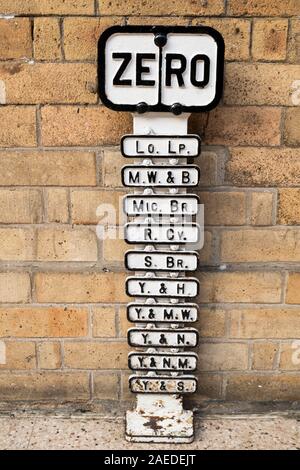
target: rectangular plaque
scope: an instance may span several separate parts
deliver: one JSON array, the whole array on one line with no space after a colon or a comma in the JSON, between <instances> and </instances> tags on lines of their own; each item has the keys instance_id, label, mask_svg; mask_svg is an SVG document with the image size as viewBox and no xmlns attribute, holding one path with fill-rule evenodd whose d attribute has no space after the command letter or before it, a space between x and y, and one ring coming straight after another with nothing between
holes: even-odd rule
<instances>
[{"instance_id":1,"label":"rectangular plaque","mask_svg":"<svg viewBox=\"0 0 300 470\"><path fill-rule=\"evenodd\" d=\"M168 377L163 377L163 376L152 378L145 376L133 376L129 378L129 387L133 393L162 393L177 394L194 393L197 389L197 379L192 376Z\"/></svg>"},{"instance_id":2,"label":"rectangular plaque","mask_svg":"<svg viewBox=\"0 0 300 470\"><path fill-rule=\"evenodd\" d=\"M179 158L196 157L200 155L201 147L201 139L196 135L188 135L179 136L171 135L126 135L121 138L121 152L124 157L134 157L151 158L155 157L159 158L163 157L174 158Z\"/></svg>"},{"instance_id":3,"label":"rectangular plaque","mask_svg":"<svg viewBox=\"0 0 300 470\"><path fill-rule=\"evenodd\" d=\"M181 353L134 353L136 352L128 354L128 362L129 368L133 370L154 371L174 371L172 372L192 371L196 370L197 366L197 355L194 353L187 353L189 352Z\"/></svg>"},{"instance_id":4,"label":"rectangular plaque","mask_svg":"<svg viewBox=\"0 0 300 470\"><path fill-rule=\"evenodd\" d=\"M129 165L122 168L122 182L124 186L131 187L195 187L198 185L200 178L200 168L194 165L171 166L151 165Z\"/></svg>"},{"instance_id":5,"label":"rectangular plaque","mask_svg":"<svg viewBox=\"0 0 300 470\"><path fill-rule=\"evenodd\" d=\"M157 278L135 277L130 277L126 279L126 291L127 295L135 297L164 297L177 298L196 297L199 293L199 281L195 278L174 278L176 279L168 278Z\"/></svg>"},{"instance_id":6,"label":"rectangular plaque","mask_svg":"<svg viewBox=\"0 0 300 470\"><path fill-rule=\"evenodd\" d=\"M195 243L199 242L200 234L200 229L199 225L195 223L177 224L153 223L149 224L145 223L129 223L125 225L124 230L125 241L130 244L150 244L154 243L167 244L175 244Z\"/></svg>"},{"instance_id":7,"label":"rectangular plaque","mask_svg":"<svg viewBox=\"0 0 300 470\"><path fill-rule=\"evenodd\" d=\"M180 195L172 196L163 194L165 195L128 195L124 197L123 202L124 213L130 216L158 214L175 215L188 215L192 216L197 214L200 201L199 197L195 195Z\"/></svg>"},{"instance_id":8,"label":"rectangular plaque","mask_svg":"<svg viewBox=\"0 0 300 470\"><path fill-rule=\"evenodd\" d=\"M195 347L198 342L198 332L195 328L173 329L168 328L166 329L154 329L132 328L128 330L128 341L130 346L139 347L149 347L174 348Z\"/></svg>"},{"instance_id":9,"label":"rectangular plaque","mask_svg":"<svg viewBox=\"0 0 300 470\"><path fill-rule=\"evenodd\" d=\"M125 265L126 269L134 271L173 271L177 272L186 271L195 271L198 266L198 256L197 252L189 251L152 251L132 250L125 253Z\"/></svg>"},{"instance_id":10,"label":"rectangular plaque","mask_svg":"<svg viewBox=\"0 0 300 470\"><path fill-rule=\"evenodd\" d=\"M129 321L136 323L149 323L153 322L176 323L189 323L196 322L198 318L199 306L196 304L191 303L177 304L174 305L169 303L163 304L152 304L130 303L127 307L127 317Z\"/></svg>"}]
</instances>

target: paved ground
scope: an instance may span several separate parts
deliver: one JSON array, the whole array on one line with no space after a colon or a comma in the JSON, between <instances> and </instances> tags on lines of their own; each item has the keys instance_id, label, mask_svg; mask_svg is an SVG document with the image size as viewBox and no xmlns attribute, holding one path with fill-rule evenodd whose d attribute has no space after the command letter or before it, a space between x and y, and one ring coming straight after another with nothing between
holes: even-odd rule
<instances>
[{"instance_id":1,"label":"paved ground","mask_svg":"<svg viewBox=\"0 0 300 470\"><path fill-rule=\"evenodd\" d=\"M224 449L300 449L300 418L281 415L259 415L220 416L201 418L196 418L196 439L192 444L178 445L156 444L135 444L127 443L124 439L124 422L122 418L114 418L91 415L80 417L75 416L34 414L24 415L17 414L13 416L0 415L0 449L35 449L47 449L51 450L62 449L102 449L109 450L134 449L161 450L177 449L181 450Z\"/></svg>"}]
</instances>

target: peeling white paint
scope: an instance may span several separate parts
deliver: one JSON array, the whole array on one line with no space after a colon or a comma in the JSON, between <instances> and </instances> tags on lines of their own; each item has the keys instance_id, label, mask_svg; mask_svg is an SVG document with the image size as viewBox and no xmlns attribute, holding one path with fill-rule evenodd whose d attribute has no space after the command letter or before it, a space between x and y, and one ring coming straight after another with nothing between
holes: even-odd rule
<instances>
[{"instance_id":1,"label":"peeling white paint","mask_svg":"<svg viewBox=\"0 0 300 470\"><path fill-rule=\"evenodd\" d=\"M0 18L2 19L6 19L8 20L13 19L16 17L13 15L1 15L0 13Z\"/></svg>"},{"instance_id":2,"label":"peeling white paint","mask_svg":"<svg viewBox=\"0 0 300 470\"><path fill-rule=\"evenodd\" d=\"M6 343L4 341L0 341L0 364L2 365L6 364Z\"/></svg>"},{"instance_id":3,"label":"peeling white paint","mask_svg":"<svg viewBox=\"0 0 300 470\"><path fill-rule=\"evenodd\" d=\"M6 104L6 89L5 82L2 80L0 80L0 105L2 105Z\"/></svg>"}]
</instances>

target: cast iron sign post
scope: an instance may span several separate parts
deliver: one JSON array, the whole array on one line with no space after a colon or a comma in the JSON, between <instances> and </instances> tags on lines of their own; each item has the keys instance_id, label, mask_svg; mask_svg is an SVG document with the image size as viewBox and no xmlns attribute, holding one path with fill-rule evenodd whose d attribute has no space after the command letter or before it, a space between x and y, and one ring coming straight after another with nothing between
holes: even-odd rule
<instances>
[{"instance_id":1,"label":"cast iron sign post","mask_svg":"<svg viewBox=\"0 0 300 470\"><path fill-rule=\"evenodd\" d=\"M197 135L187 134L187 124L190 113L208 111L214 108L221 99L223 84L224 44L221 34L209 27L115 26L108 29L100 37L98 51L99 92L102 103L113 110L133 112L133 135L125 135L121 141L121 152L124 157L133 159L135 163L122 168L122 183L134 192L125 197L123 203L124 212L131 219L124 227L125 241L136 246L125 254L125 267L137 274L126 279L126 293L137 300L127 306L127 318L136 326L128 330L128 343L139 351L128 354L128 366L135 373L129 379L129 387L137 398L136 409L126 413L126 439L136 442L167 442L186 443L194 440L193 412L183 409L183 396L196 392L197 380L193 374L197 366L197 354L185 350L197 346L199 333L192 326L198 317L198 305L191 302L199 293L198 279L184 274L198 269L198 255L193 246L199 249L201 227L195 221L199 205L199 197L187 193L187 189L197 187L200 176L199 168L189 162L201 154L201 142Z\"/></svg>"}]
</instances>

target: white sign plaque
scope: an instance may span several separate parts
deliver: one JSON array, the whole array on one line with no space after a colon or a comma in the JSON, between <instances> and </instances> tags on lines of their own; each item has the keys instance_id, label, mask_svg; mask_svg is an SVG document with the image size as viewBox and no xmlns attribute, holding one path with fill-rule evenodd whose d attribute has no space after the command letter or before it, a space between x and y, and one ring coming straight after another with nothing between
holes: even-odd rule
<instances>
[{"instance_id":1,"label":"white sign plaque","mask_svg":"<svg viewBox=\"0 0 300 470\"><path fill-rule=\"evenodd\" d=\"M196 215L198 211L198 206L200 203L199 197L195 195L181 195L171 196L163 194L164 195L126 195L123 200L125 214L129 216L158 214L175 215Z\"/></svg>"},{"instance_id":2,"label":"white sign plaque","mask_svg":"<svg viewBox=\"0 0 300 470\"><path fill-rule=\"evenodd\" d=\"M173 348L195 347L198 342L198 332L195 328L175 329L154 329L132 328L128 330L128 341L130 346L139 347L150 347Z\"/></svg>"},{"instance_id":3,"label":"white sign plaque","mask_svg":"<svg viewBox=\"0 0 300 470\"><path fill-rule=\"evenodd\" d=\"M122 138L121 143L121 152L124 157L158 158L166 157L171 158L190 158L199 156L201 151L201 139L196 135L189 134L191 135L180 136L170 135L171 136L157 135L127 135Z\"/></svg>"},{"instance_id":4,"label":"white sign plaque","mask_svg":"<svg viewBox=\"0 0 300 470\"><path fill-rule=\"evenodd\" d=\"M152 243L169 244L176 244L195 243L199 242L200 234L200 228L196 223L176 224L159 224L151 223L153 224L141 223L129 223L125 225L124 235L126 242L130 244L148 244Z\"/></svg>"},{"instance_id":5,"label":"white sign plaque","mask_svg":"<svg viewBox=\"0 0 300 470\"><path fill-rule=\"evenodd\" d=\"M129 387L133 393L164 393L173 394L180 393L178 394L194 393L197 388L197 380L194 376L190 376L170 377L169 376L165 377L162 376L154 378L148 377L144 375L140 376L131 376L129 379Z\"/></svg>"},{"instance_id":6,"label":"white sign plaque","mask_svg":"<svg viewBox=\"0 0 300 470\"><path fill-rule=\"evenodd\" d=\"M187 251L145 251L132 250L125 253L125 265L126 269L134 271L173 271L177 272L186 271L195 271L198 266L198 256L197 252Z\"/></svg>"},{"instance_id":7,"label":"white sign plaque","mask_svg":"<svg viewBox=\"0 0 300 470\"><path fill-rule=\"evenodd\" d=\"M197 355L194 353L190 353L187 352L183 353L130 353L128 356L128 360L129 368L133 370L158 371L176 371L181 372L188 371L192 371L196 370L197 366Z\"/></svg>"},{"instance_id":8,"label":"white sign plaque","mask_svg":"<svg viewBox=\"0 0 300 470\"><path fill-rule=\"evenodd\" d=\"M126 279L126 291L127 295L135 297L166 297L175 298L196 297L199 293L199 281L195 278L178 278L174 279L168 278L156 278L134 277L130 277Z\"/></svg>"},{"instance_id":9,"label":"white sign plaque","mask_svg":"<svg viewBox=\"0 0 300 470\"><path fill-rule=\"evenodd\" d=\"M129 165L122 168L122 181L124 186L131 187L194 187L198 185L200 177L200 168L194 165L171 166L137 165Z\"/></svg>"},{"instance_id":10,"label":"white sign plaque","mask_svg":"<svg viewBox=\"0 0 300 470\"><path fill-rule=\"evenodd\" d=\"M196 322L198 318L199 307L197 304L187 303L174 305L169 303L167 304L150 304L130 303L127 307L127 316L128 320L134 323L149 323L153 322L176 323L189 323Z\"/></svg>"}]
</instances>

